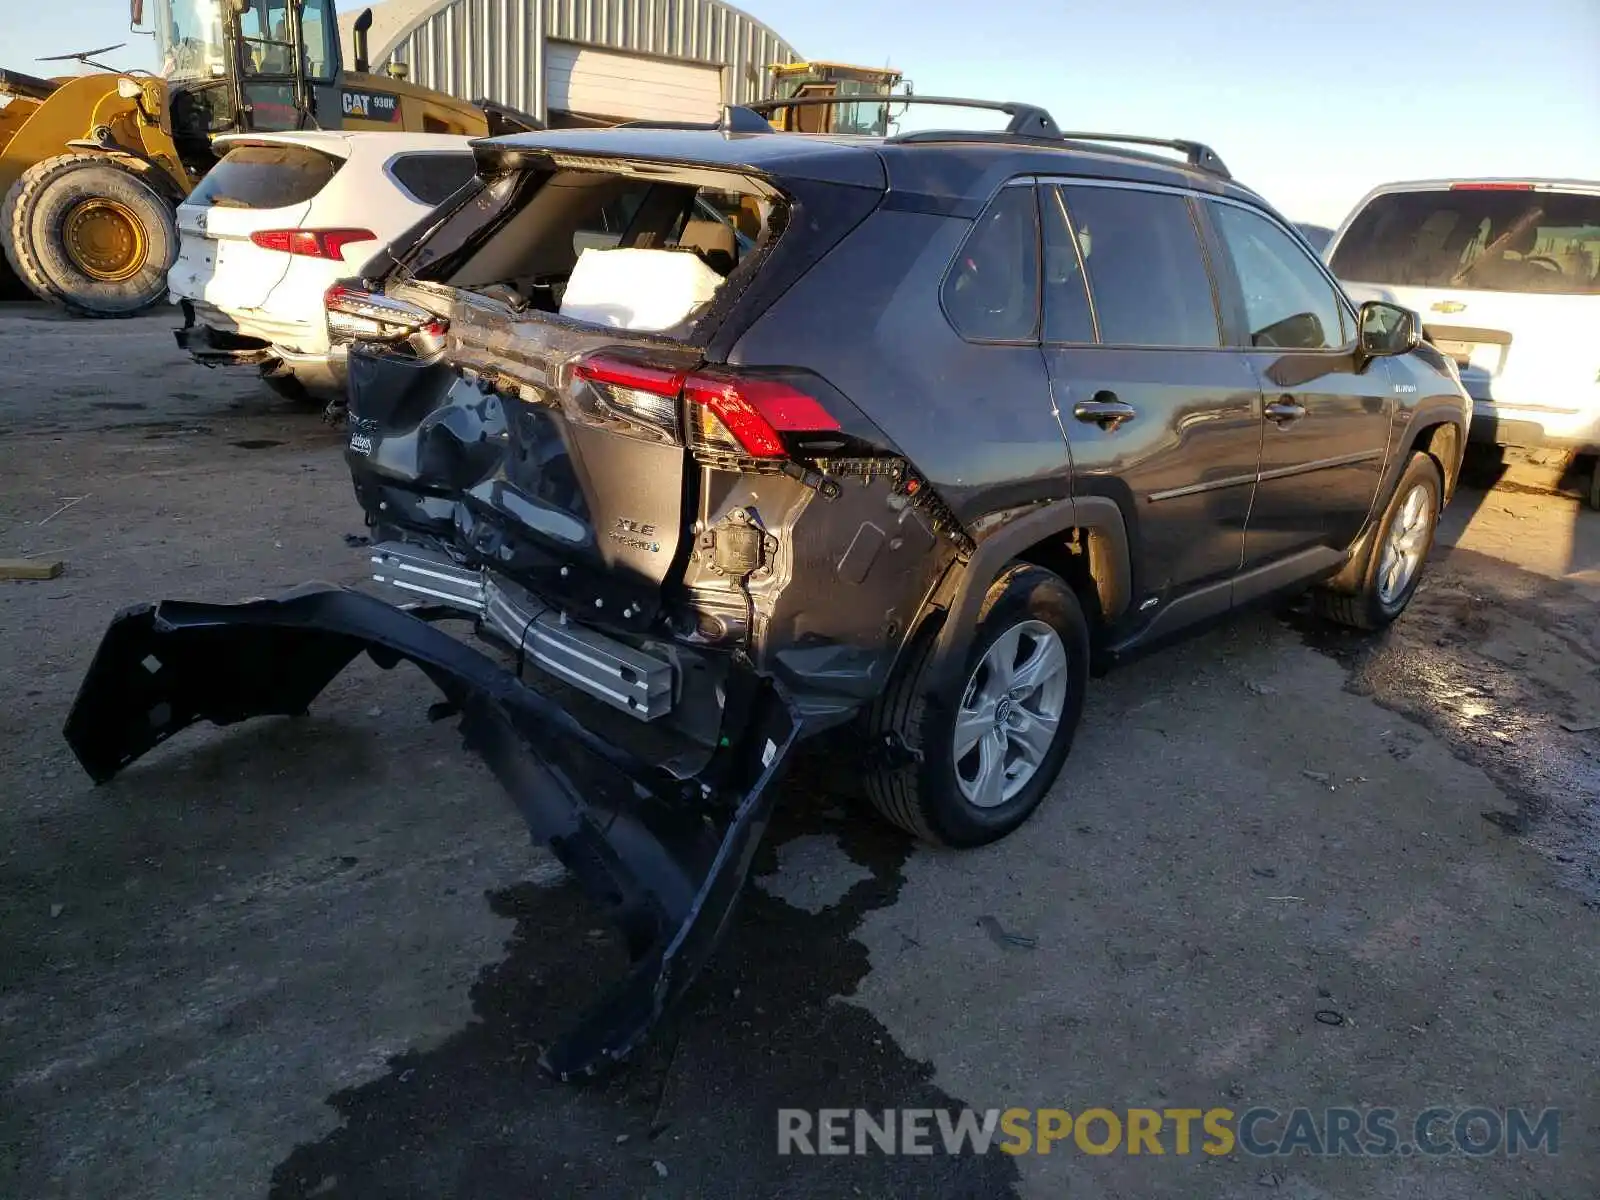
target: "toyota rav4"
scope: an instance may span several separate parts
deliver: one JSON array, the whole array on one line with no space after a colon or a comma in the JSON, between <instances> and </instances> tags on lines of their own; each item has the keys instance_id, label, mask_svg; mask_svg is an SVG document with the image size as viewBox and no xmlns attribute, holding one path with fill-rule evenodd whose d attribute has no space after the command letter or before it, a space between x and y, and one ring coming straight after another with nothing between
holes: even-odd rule
<instances>
[{"instance_id":1,"label":"toyota rav4","mask_svg":"<svg viewBox=\"0 0 1600 1200\"><path fill-rule=\"evenodd\" d=\"M437 684L535 832L622 926L635 964L628 982L546 1055L562 1075L591 1070L631 1050L705 959L735 900L774 799L773 782L798 740L833 729L883 816L934 843L973 847L1016 830L1045 799L1067 758L1093 669L1250 601L1308 586L1328 618L1371 630L1393 621L1413 595L1466 444L1470 406L1452 363L1423 341L1415 314L1382 301L1355 306L1294 229L1201 144L1061 131L1042 109L1007 104L1008 129L863 138L775 133L758 112L732 108L718 127L561 131L477 142L478 178L326 299L331 333L349 347L348 463L373 536L374 575L405 602L316 585L242 606L166 602L124 612L106 636L67 729L81 760L101 780L185 724L301 710L356 653L417 662ZM473 622L474 641L439 628L452 617Z\"/></svg>"}]
</instances>

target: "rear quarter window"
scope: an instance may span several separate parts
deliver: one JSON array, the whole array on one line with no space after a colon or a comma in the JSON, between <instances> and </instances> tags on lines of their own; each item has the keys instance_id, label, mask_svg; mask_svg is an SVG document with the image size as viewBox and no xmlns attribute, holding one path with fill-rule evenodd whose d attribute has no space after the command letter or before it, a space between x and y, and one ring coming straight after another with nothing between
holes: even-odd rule
<instances>
[{"instance_id":1,"label":"rear quarter window","mask_svg":"<svg viewBox=\"0 0 1600 1200\"><path fill-rule=\"evenodd\" d=\"M396 156L389 164L389 172L400 187L415 202L434 208L465 185L475 175L475 160L470 153L427 152Z\"/></svg>"},{"instance_id":2,"label":"rear quarter window","mask_svg":"<svg viewBox=\"0 0 1600 1200\"><path fill-rule=\"evenodd\" d=\"M1329 265L1341 279L1399 286L1473 289L1515 293L1600 294L1600 195L1496 186L1464 185L1445 189L1385 193L1372 198L1349 225L1333 251Z\"/></svg>"},{"instance_id":3,"label":"rear quarter window","mask_svg":"<svg viewBox=\"0 0 1600 1200\"><path fill-rule=\"evenodd\" d=\"M266 209L286 207L307 202L313 198L331 181L342 165L342 160L304 146L262 144L238 146L229 149L220 162L210 170L185 202L191 206Z\"/></svg>"},{"instance_id":4,"label":"rear quarter window","mask_svg":"<svg viewBox=\"0 0 1600 1200\"><path fill-rule=\"evenodd\" d=\"M1007 186L977 219L943 284L942 297L947 318L964 339L980 341L1026 341L1037 337L1040 294L1040 261L1038 211L1034 188L1026 185Z\"/></svg>"}]
</instances>

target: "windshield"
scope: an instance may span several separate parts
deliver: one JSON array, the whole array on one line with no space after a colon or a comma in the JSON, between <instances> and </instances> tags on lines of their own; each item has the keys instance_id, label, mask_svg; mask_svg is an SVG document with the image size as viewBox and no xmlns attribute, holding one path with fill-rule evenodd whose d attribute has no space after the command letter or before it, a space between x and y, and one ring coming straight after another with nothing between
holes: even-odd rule
<instances>
[{"instance_id":1,"label":"windshield","mask_svg":"<svg viewBox=\"0 0 1600 1200\"><path fill-rule=\"evenodd\" d=\"M1340 279L1404 286L1472 289L1519 293L1600 294L1600 195L1505 186L1463 185L1448 189L1387 193L1375 197L1354 220L1335 248L1330 265Z\"/></svg>"},{"instance_id":2,"label":"windshield","mask_svg":"<svg viewBox=\"0 0 1600 1200\"><path fill-rule=\"evenodd\" d=\"M158 74L174 81L218 78L228 73L222 22L221 0L153 0L153 28L159 63Z\"/></svg>"}]
</instances>

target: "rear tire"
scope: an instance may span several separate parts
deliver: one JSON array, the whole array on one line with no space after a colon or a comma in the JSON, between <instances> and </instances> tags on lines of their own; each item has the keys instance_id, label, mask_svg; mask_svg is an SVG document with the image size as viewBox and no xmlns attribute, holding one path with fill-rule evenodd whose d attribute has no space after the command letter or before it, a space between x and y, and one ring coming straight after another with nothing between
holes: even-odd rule
<instances>
[{"instance_id":1,"label":"rear tire","mask_svg":"<svg viewBox=\"0 0 1600 1200\"><path fill-rule=\"evenodd\" d=\"M94 317L129 317L147 310L166 296L166 276L177 247L174 210L165 197L134 170L107 154L67 154L35 163L14 183L0 208L0 241L15 275L39 298L79 315Z\"/></svg>"},{"instance_id":2,"label":"rear tire","mask_svg":"<svg viewBox=\"0 0 1600 1200\"><path fill-rule=\"evenodd\" d=\"M898 741L916 754L917 762L871 768L865 778L868 799L892 823L934 844L966 848L993 842L1021 826L1041 803L1061 770L1081 716L1089 665L1089 630L1078 598L1061 578L1042 568L1021 562L1007 569L988 591L966 663L950 684L930 696L930 675L937 629L924 632L868 716L873 744ZM969 730L993 707L994 746L976 744L961 754L957 734L958 717ZM985 794L983 762L997 762L1000 784ZM1015 677L999 678L992 669L1007 662L1023 667ZM1030 756L1012 761L1011 754L1027 745ZM1002 699L988 704L990 689ZM1052 661L1061 669L1046 673ZM1033 679L1049 680L1033 688Z\"/></svg>"},{"instance_id":3,"label":"rear tire","mask_svg":"<svg viewBox=\"0 0 1600 1200\"><path fill-rule=\"evenodd\" d=\"M1443 475L1437 462L1427 453L1415 452L1408 463L1383 514L1365 558L1359 589L1350 595L1320 589L1312 594L1316 614L1337 624L1368 631L1382 630L1404 611L1418 587L1435 538L1443 491ZM1396 567L1397 557L1416 555L1407 572L1403 563Z\"/></svg>"}]
</instances>

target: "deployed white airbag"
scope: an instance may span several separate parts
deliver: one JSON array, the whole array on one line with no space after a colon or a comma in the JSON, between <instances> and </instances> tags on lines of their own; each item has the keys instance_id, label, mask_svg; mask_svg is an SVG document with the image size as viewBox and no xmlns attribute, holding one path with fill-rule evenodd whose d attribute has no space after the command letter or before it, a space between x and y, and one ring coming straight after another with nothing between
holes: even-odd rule
<instances>
[{"instance_id":1,"label":"deployed white airbag","mask_svg":"<svg viewBox=\"0 0 1600 1200\"><path fill-rule=\"evenodd\" d=\"M630 330L659 331L678 325L712 297L724 279L690 251L628 248L602 250L587 248L581 253L566 285L559 309L563 317Z\"/></svg>"}]
</instances>

